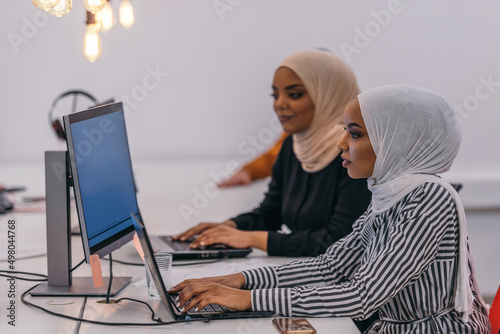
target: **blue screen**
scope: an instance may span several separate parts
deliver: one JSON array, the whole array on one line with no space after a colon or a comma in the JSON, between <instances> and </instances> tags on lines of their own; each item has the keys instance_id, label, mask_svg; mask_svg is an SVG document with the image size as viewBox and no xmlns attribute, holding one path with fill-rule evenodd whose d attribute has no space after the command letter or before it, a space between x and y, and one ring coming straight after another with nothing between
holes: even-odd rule
<instances>
[{"instance_id":1,"label":"blue screen","mask_svg":"<svg viewBox=\"0 0 500 334\"><path fill-rule=\"evenodd\" d=\"M129 227L133 226L130 216L130 211L137 213L138 209L124 118L124 114L122 110L70 124L82 204L89 244L90 248L107 239L111 238Z\"/></svg>"}]
</instances>

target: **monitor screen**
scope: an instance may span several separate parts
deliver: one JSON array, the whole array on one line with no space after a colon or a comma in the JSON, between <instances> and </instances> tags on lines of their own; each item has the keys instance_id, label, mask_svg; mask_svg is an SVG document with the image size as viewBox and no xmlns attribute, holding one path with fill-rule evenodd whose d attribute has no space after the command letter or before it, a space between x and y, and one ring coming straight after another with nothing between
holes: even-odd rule
<instances>
[{"instance_id":1,"label":"monitor screen","mask_svg":"<svg viewBox=\"0 0 500 334\"><path fill-rule=\"evenodd\" d=\"M119 102L64 116L64 122L67 140L75 197L86 260L89 261L89 256L97 253L101 257L111 252L132 239L134 228L130 216L130 211L139 214L123 109L122 103Z\"/></svg>"}]
</instances>

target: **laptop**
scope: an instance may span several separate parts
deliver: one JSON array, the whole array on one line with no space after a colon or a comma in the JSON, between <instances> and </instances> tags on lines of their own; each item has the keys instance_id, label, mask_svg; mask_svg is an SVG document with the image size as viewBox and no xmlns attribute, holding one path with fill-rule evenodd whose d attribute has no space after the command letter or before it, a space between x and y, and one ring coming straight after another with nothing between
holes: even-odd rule
<instances>
[{"instance_id":1,"label":"laptop","mask_svg":"<svg viewBox=\"0 0 500 334\"><path fill-rule=\"evenodd\" d=\"M183 241L173 240L171 236L151 236L150 241L154 252L165 252L173 254L173 260L211 259L214 259L228 257L244 257L252 252L252 248L233 248L223 244L216 244L194 249L190 248L190 244L194 239Z\"/></svg>"},{"instance_id":2,"label":"laptop","mask_svg":"<svg viewBox=\"0 0 500 334\"><path fill-rule=\"evenodd\" d=\"M163 305L170 311L176 320L180 320L200 318L207 318L212 320L219 319L259 318L273 316L275 312L269 311L238 311L230 309L226 307L215 304L211 304L204 308L196 311L192 309L183 314L176 305L175 295L168 294L165 284L160 273L154 256L152 247L144 225L136 217L133 212L129 212L131 217L141 245L146 263L150 270L151 275Z\"/></svg>"}]
</instances>

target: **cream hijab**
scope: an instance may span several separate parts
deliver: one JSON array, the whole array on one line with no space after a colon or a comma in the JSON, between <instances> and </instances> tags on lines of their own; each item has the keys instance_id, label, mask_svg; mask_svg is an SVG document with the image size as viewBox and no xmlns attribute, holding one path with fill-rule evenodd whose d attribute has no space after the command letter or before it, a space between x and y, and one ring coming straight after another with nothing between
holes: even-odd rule
<instances>
[{"instance_id":1,"label":"cream hijab","mask_svg":"<svg viewBox=\"0 0 500 334\"><path fill-rule=\"evenodd\" d=\"M284 59L278 68L285 67L295 72L302 81L315 106L314 116L311 124L305 131L293 135L293 149L304 170L311 173L322 170L339 155L340 151L337 147L337 143L343 135L343 109L360 92L353 72L345 62L331 53L318 50L306 50L294 54Z\"/></svg>"},{"instance_id":2,"label":"cream hijab","mask_svg":"<svg viewBox=\"0 0 500 334\"><path fill-rule=\"evenodd\" d=\"M408 85L396 85L374 88L362 93L358 96L362 115L376 158L373 174L367 181L372 194L372 209L376 215L388 210L410 192L425 182L435 182L446 188L453 198L458 216L460 236L459 247L459 261L457 283L455 297L455 309L463 314L464 322L472 311L473 296L470 285L467 246L468 234L464 209L458 194L450 184L439 178L436 174L448 171L458 152L461 141L461 132L459 119L452 108L443 97L432 91Z\"/></svg>"}]
</instances>

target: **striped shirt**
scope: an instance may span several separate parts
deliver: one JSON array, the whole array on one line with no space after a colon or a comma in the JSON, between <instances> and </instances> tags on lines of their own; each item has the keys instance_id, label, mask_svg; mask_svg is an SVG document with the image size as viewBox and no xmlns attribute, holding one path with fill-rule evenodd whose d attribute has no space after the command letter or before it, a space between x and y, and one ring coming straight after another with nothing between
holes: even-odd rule
<instances>
[{"instance_id":1,"label":"striped shirt","mask_svg":"<svg viewBox=\"0 0 500 334\"><path fill-rule=\"evenodd\" d=\"M378 310L381 320L374 323L366 333L429 333L433 331L441 333L491 333L486 310L476 296L480 293L475 279L471 256L468 252L469 266L472 272L470 282L474 296L473 310L468 322L463 322L459 313L453 308L459 243L459 226L453 199L446 189L436 183L425 183L408 194L394 207L379 215L374 215L369 207L366 213L355 222L352 233L335 243L321 256L295 261L276 267L266 267L243 272L246 280L245 289L252 289L252 310L271 310L285 316L302 316L317 317L342 316L360 320L368 317Z\"/></svg>"}]
</instances>

